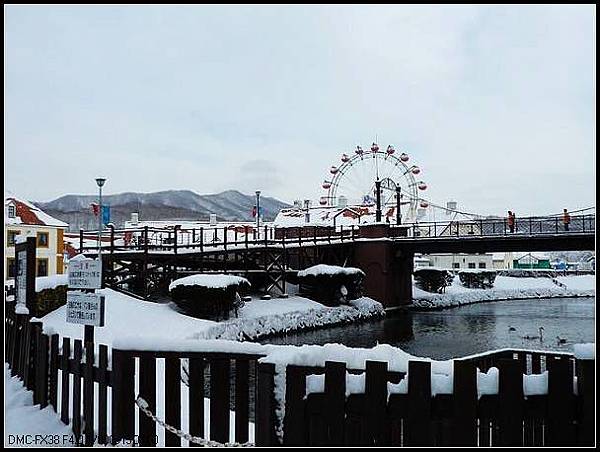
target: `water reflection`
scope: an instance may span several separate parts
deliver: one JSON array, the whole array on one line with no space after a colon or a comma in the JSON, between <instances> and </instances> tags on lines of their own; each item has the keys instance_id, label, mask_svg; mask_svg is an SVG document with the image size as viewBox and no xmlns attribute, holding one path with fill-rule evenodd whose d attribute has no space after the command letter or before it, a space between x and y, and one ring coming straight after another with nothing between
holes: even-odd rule
<instances>
[{"instance_id":1,"label":"water reflection","mask_svg":"<svg viewBox=\"0 0 600 452\"><path fill-rule=\"evenodd\" d=\"M442 359L470 354L503 347L572 351L573 343L594 342L594 304L595 298L519 300L477 304L441 311L419 312L402 312L388 315L386 319L370 322L297 333L263 340L263 343L302 345L311 344L340 343L353 347L371 347L379 343L386 343L398 346L411 354ZM543 341L523 339L527 335L537 335L540 325L544 328ZM566 344L558 344L557 336L568 339Z\"/></svg>"}]
</instances>

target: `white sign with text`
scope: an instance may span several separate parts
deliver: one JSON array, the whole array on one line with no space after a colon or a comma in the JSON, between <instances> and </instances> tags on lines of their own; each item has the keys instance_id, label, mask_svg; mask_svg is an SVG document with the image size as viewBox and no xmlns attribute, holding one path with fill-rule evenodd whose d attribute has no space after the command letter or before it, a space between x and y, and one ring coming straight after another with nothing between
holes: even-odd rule
<instances>
[{"instance_id":1,"label":"white sign with text","mask_svg":"<svg viewBox=\"0 0 600 452\"><path fill-rule=\"evenodd\" d=\"M18 272L16 276L16 305L17 313L24 313L27 311L26 307L27 285L27 251L23 250L18 252L17 256L18 262Z\"/></svg>"},{"instance_id":2,"label":"white sign with text","mask_svg":"<svg viewBox=\"0 0 600 452\"><path fill-rule=\"evenodd\" d=\"M104 326L105 306L104 296L99 294L78 292L67 292L67 323L71 323L94 326L100 327Z\"/></svg>"},{"instance_id":3,"label":"white sign with text","mask_svg":"<svg viewBox=\"0 0 600 452\"><path fill-rule=\"evenodd\" d=\"M68 287L72 289L97 289L101 288L102 278L102 263L100 260L86 259L78 259L69 261L68 278Z\"/></svg>"}]
</instances>

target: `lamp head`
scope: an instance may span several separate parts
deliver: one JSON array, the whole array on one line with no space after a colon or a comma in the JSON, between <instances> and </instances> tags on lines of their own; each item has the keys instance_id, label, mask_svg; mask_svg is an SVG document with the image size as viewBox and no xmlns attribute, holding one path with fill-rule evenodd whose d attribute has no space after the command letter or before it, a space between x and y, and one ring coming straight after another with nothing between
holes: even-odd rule
<instances>
[{"instance_id":1,"label":"lamp head","mask_svg":"<svg viewBox=\"0 0 600 452\"><path fill-rule=\"evenodd\" d=\"M102 178L100 177L95 179L98 186L98 187L102 187L105 183L106 182L106 178Z\"/></svg>"}]
</instances>

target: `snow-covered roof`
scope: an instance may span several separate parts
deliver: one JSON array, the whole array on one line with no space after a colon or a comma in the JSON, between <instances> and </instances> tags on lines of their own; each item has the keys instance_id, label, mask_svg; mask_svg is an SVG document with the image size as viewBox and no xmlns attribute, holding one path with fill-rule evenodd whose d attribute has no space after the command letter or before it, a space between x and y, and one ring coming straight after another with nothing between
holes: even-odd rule
<instances>
[{"instance_id":1,"label":"snow-covered roof","mask_svg":"<svg viewBox=\"0 0 600 452\"><path fill-rule=\"evenodd\" d=\"M334 218L336 226L344 225L370 224L376 222L376 205L359 205L349 204L344 206L317 206L308 208L294 207L282 209L278 214L273 222L276 227L326 226L333 226ZM403 222L417 222L421 223L450 221L455 219L456 214L451 212L438 212L431 204L426 208L418 208L417 218L408 218L408 207L404 201L401 210ZM396 204L386 203L382 208L382 216L384 223L387 219L393 224L396 220ZM306 213L310 214L306 222Z\"/></svg>"},{"instance_id":2,"label":"snow-covered roof","mask_svg":"<svg viewBox=\"0 0 600 452\"><path fill-rule=\"evenodd\" d=\"M538 252L523 252L519 253L515 253L514 255L514 259L516 260L520 260L526 257L531 258L538 260L548 260L550 259L548 255L544 253Z\"/></svg>"},{"instance_id":3,"label":"snow-covered roof","mask_svg":"<svg viewBox=\"0 0 600 452\"><path fill-rule=\"evenodd\" d=\"M10 197L5 199L5 224L14 225L22 224L27 225L38 225L65 228L69 225L49 215L28 201L11 197ZM8 217L8 210L9 206L15 206L15 217Z\"/></svg>"},{"instance_id":4,"label":"snow-covered roof","mask_svg":"<svg viewBox=\"0 0 600 452\"><path fill-rule=\"evenodd\" d=\"M349 205L344 207L338 206L334 206L312 207L308 209L296 208L287 208L280 211L273 222L274 226L279 227L323 226L333 226L335 220L336 226L347 225L369 224L375 222L376 207L365 205ZM382 216L384 220L387 216L393 222L396 217L396 210L394 206L387 206L382 209ZM305 220L308 212L308 222Z\"/></svg>"}]
</instances>

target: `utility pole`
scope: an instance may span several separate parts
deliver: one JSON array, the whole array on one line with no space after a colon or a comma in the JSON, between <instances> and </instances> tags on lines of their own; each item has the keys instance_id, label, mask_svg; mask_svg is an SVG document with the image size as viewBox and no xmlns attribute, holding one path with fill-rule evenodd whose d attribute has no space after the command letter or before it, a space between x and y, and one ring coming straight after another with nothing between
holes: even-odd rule
<instances>
[{"instance_id":1,"label":"utility pole","mask_svg":"<svg viewBox=\"0 0 600 452\"><path fill-rule=\"evenodd\" d=\"M375 183L376 189L376 221L377 223L381 222L382 217L381 204L381 182L378 178Z\"/></svg>"},{"instance_id":2,"label":"utility pole","mask_svg":"<svg viewBox=\"0 0 600 452\"><path fill-rule=\"evenodd\" d=\"M396 191L396 221L397 225L401 225L401 188L398 184L395 189Z\"/></svg>"}]
</instances>

